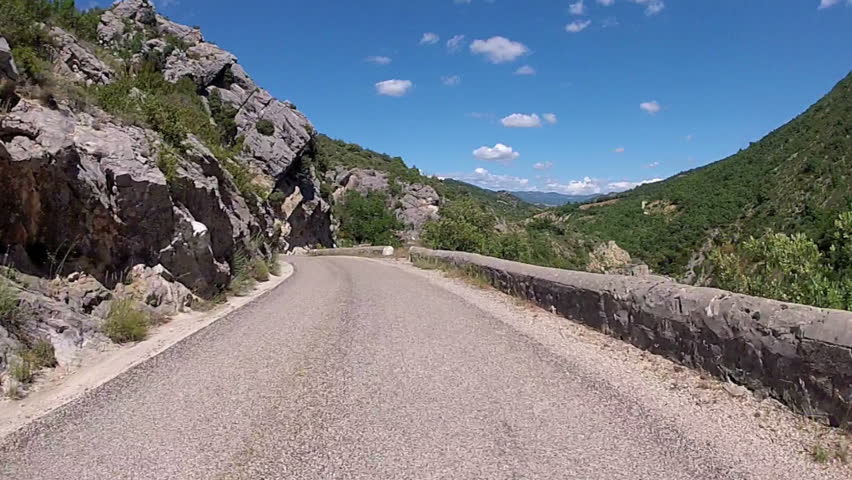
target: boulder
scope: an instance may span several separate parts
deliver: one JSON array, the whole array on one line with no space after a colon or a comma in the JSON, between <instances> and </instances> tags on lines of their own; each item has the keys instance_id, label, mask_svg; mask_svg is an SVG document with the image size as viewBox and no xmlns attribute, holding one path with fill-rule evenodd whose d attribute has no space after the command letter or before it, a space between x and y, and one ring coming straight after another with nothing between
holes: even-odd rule
<instances>
[{"instance_id":1,"label":"boulder","mask_svg":"<svg viewBox=\"0 0 852 480\"><path fill-rule=\"evenodd\" d=\"M115 77L115 72L98 58L95 54L80 44L77 38L60 28L54 26L50 31L50 37L54 45L54 72L59 75L75 82L90 85L105 85L111 83Z\"/></svg>"},{"instance_id":2,"label":"boulder","mask_svg":"<svg viewBox=\"0 0 852 480\"><path fill-rule=\"evenodd\" d=\"M401 206L396 211L397 216L408 228L408 236L412 235L419 236L418 233L427 221L438 219L441 200L439 195L431 186L418 184L406 184L404 188L400 202Z\"/></svg>"},{"instance_id":3,"label":"boulder","mask_svg":"<svg viewBox=\"0 0 852 480\"><path fill-rule=\"evenodd\" d=\"M189 289L178 282L166 268L161 265L150 267L143 265L136 265L130 271L125 282L116 289L116 295L120 297L125 296L133 298L142 304L152 309L154 314L162 316L170 316L187 310L196 298Z\"/></svg>"},{"instance_id":4,"label":"boulder","mask_svg":"<svg viewBox=\"0 0 852 480\"><path fill-rule=\"evenodd\" d=\"M186 52L178 50L172 53L167 60L163 74L168 81L175 82L185 77L191 78L198 86L203 88L211 84L218 78L232 65L236 62L235 56L211 43L201 43L191 46Z\"/></svg>"},{"instance_id":5,"label":"boulder","mask_svg":"<svg viewBox=\"0 0 852 480\"><path fill-rule=\"evenodd\" d=\"M158 22L156 13L152 4L149 0L124 0L115 3L113 7L102 14L97 32L99 41L103 44L109 45L121 42L125 38L125 34L135 33L127 30L129 26L131 30L140 30L146 27L156 27Z\"/></svg>"},{"instance_id":6,"label":"boulder","mask_svg":"<svg viewBox=\"0 0 852 480\"><path fill-rule=\"evenodd\" d=\"M614 241L610 241L599 245L589 254L589 260L586 268L588 272L599 273L604 273L616 275L638 276L649 275L650 271L647 265L639 264L634 264L629 253L619 247Z\"/></svg>"},{"instance_id":7,"label":"boulder","mask_svg":"<svg viewBox=\"0 0 852 480\"><path fill-rule=\"evenodd\" d=\"M6 39L0 36L0 78L6 78L12 81L17 81L19 77L19 73L14 61L11 48Z\"/></svg>"},{"instance_id":8,"label":"boulder","mask_svg":"<svg viewBox=\"0 0 852 480\"><path fill-rule=\"evenodd\" d=\"M230 278L230 269L227 263L218 261L215 257L211 246L209 229L202 223L195 220L189 212L183 206L174 206L174 215L177 224L175 234L170 244L159 252L159 260L170 272L179 272L178 280L195 294L200 296L209 298L223 290L227 285Z\"/></svg>"},{"instance_id":9,"label":"boulder","mask_svg":"<svg viewBox=\"0 0 852 480\"><path fill-rule=\"evenodd\" d=\"M196 45L204 41L201 31L199 29L175 23L160 15L156 15L157 29L162 36L171 36L189 45Z\"/></svg>"}]
</instances>

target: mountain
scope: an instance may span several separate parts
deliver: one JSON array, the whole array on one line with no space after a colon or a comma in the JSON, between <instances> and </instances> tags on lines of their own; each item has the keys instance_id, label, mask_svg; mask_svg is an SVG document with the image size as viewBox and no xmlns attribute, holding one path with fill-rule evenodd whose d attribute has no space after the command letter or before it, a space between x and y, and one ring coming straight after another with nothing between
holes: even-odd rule
<instances>
[{"instance_id":1,"label":"mountain","mask_svg":"<svg viewBox=\"0 0 852 480\"><path fill-rule=\"evenodd\" d=\"M600 197L601 195L597 194L585 195L568 195L555 192L525 191L515 191L509 193L527 202L532 204L553 207L577 203L583 203L588 202Z\"/></svg>"},{"instance_id":2,"label":"mountain","mask_svg":"<svg viewBox=\"0 0 852 480\"><path fill-rule=\"evenodd\" d=\"M767 228L786 233L803 233L827 250L836 217L852 204L852 75L849 74L821 99L799 116L738 153L710 165L682 173L662 182L644 185L626 193L613 195L596 206L565 205L558 211L568 219L566 227L574 234L586 235L602 241L613 240L631 254L645 261L657 272L679 276L687 275L708 245L730 243L751 235L761 235Z\"/></svg>"}]
</instances>

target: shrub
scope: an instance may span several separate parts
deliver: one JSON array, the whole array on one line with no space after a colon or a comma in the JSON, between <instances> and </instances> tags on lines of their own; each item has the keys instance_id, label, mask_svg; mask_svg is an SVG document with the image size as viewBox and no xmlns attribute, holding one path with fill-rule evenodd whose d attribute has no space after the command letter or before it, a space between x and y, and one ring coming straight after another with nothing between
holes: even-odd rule
<instances>
[{"instance_id":1,"label":"shrub","mask_svg":"<svg viewBox=\"0 0 852 480\"><path fill-rule=\"evenodd\" d=\"M178 168L180 164L180 158L175 151L169 148L163 148L159 153L158 161L157 163L158 167L164 175L168 185L173 188L178 177Z\"/></svg>"},{"instance_id":2,"label":"shrub","mask_svg":"<svg viewBox=\"0 0 852 480\"><path fill-rule=\"evenodd\" d=\"M149 317L146 313L139 309L135 301L128 298L114 300L111 306L109 314L104 322L102 326L103 333L115 343L125 343L139 341L143 340L147 336L149 325Z\"/></svg>"},{"instance_id":3,"label":"shrub","mask_svg":"<svg viewBox=\"0 0 852 480\"><path fill-rule=\"evenodd\" d=\"M37 84L43 84L49 79L50 66L49 62L41 56L34 48L27 46L21 47L13 47L12 52L17 66L22 74L27 77L33 82Z\"/></svg>"},{"instance_id":4,"label":"shrub","mask_svg":"<svg viewBox=\"0 0 852 480\"><path fill-rule=\"evenodd\" d=\"M0 324L5 324L15 316L18 308L18 297L17 292L10 284L9 280L0 273Z\"/></svg>"},{"instance_id":5,"label":"shrub","mask_svg":"<svg viewBox=\"0 0 852 480\"><path fill-rule=\"evenodd\" d=\"M267 265L268 269L271 274L276 276L280 276L281 274L280 254L274 253L268 257L267 261Z\"/></svg>"},{"instance_id":6,"label":"shrub","mask_svg":"<svg viewBox=\"0 0 852 480\"><path fill-rule=\"evenodd\" d=\"M257 131L263 135L267 136L271 136L275 133L275 129L274 124L270 121L262 119L257 122L256 127Z\"/></svg>"},{"instance_id":7,"label":"shrub","mask_svg":"<svg viewBox=\"0 0 852 480\"><path fill-rule=\"evenodd\" d=\"M390 245L397 246L400 242L394 233L404 227L401 223L387 207L387 197L381 193L373 192L363 195L353 190L348 192L335 208L335 214L340 221L339 235L343 240L347 240L356 244L367 243L375 245Z\"/></svg>"},{"instance_id":8,"label":"shrub","mask_svg":"<svg viewBox=\"0 0 852 480\"><path fill-rule=\"evenodd\" d=\"M235 296L242 296L247 294L254 286L256 281L252 276L252 258L245 249L241 248L235 252L230 264L231 270L231 278L228 288Z\"/></svg>"},{"instance_id":9,"label":"shrub","mask_svg":"<svg viewBox=\"0 0 852 480\"><path fill-rule=\"evenodd\" d=\"M33 367L31 363L25 359L21 358L11 362L9 373L12 378L18 382L26 384L32 382L34 376Z\"/></svg>"},{"instance_id":10,"label":"shrub","mask_svg":"<svg viewBox=\"0 0 852 480\"><path fill-rule=\"evenodd\" d=\"M235 119L238 112L236 108L223 102L219 91L215 91L208 96L208 104L210 108L211 115L219 130L222 144L232 144L237 136L237 127Z\"/></svg>"},{"instance_id":11,"label":"shrub","mask_svg":"<svg viewBox=\"0 0 852 480\"><path fill-rule=\"evenodd\" d=\"M259 258L254 258L251 263L251 275L253 279L259 282L265 282L269 280L269 276L270 272L267 263L263 259Z\"/></svg>"},{"instance_id":12,"label":"shrub","mask_svg":"<svg viewBox=\"0 0 852 480\"><path fill-rule=\"evenodd\" d=\"M57 362L55 355L55 350L53 346L48 340L38 338L32 347L22 352L20 356L33 366L34 369L47 368L51 368L56 366Z\"/></svg>"},{"instance_id":13,"label":"shrub","mask_svg":"<svg viewBox=\"0 0 852 480\"><path fill-rule=\"evenodd\" d=\"M484 253L489 251L488 242L495 232L496 218L472 200L465 199L449 204L441 210L441 219L428 223L424 226L423 237L424 242L432 248L477 253Z\"/></svg>"}]
</instances>

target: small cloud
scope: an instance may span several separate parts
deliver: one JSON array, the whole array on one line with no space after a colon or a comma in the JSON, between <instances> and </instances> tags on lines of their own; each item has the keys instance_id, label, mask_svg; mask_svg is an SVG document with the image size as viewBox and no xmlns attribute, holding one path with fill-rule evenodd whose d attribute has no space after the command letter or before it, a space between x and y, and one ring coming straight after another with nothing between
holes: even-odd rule
<instances>
[{"instance_id":1,"label":"small cloud","mask_svg":"<svg viewBox=\"0 0 852 480\"><path fill-rule=\"evenodd\" d=\"M578 33L582 31L588 27L592 23L591 20L586 20L582 21L574 21L566 25L565 30L570 33Z\"/></svg>"},{"instance_id":2,"label":"small cloud","mask_svg":"<svg viewBox=\"0 0 852 480\"><path fill-rule=\"evenodd\" d=\"M387 96L398 97L404 96L413 86L412 81L406 80L393 79L376 83L375 87L378 94Z\"/></svg>"},{"instance_id":3,"label":"small cloud","mask_svg":"<svg viewBox=\"0 0 852 480\"><path fill-rule=\"evenodd\" d=\"M611 28L616 27L620 24L619 23L616 17L607 17L602 23L602 27L605 28Z\"/></svg>"},{"instance_id":4,"label":"small cloud","mask_svg":"<svg viewBox=\"0 0 852 480\"><path fill-rule=\"evenodd\" d=\"M555 165L551 162L538 162L533 165L533 168L537 170L544 171L549 170Z\"/></svg>"},{"instance_id":5,"label":"small cloud","mask_svg":"<svg viewBox=\"0 0 852 480\"><path fill-rule=\"evenodd\" d=\"M687 142L691 142L694 138L694 136L693 134L690 134L686 135L685 139Z\"/></svg>"},{"instance_id":6,"label":"small cloud","mask_svg":"<svg viewBox=\"0 0 852 480\"><path fill-rule=\"evenodd\" d=\"M645 184L655 183L659 182L663 180L662 178L655 178L651 179L635 182L625 181L615 182L611 182L607 184L606 189L610 192L619 192L629 190Z\"/></svg>"},{"instance_id":7,"label":"small cloud","mask_svg":"<svg viewBox=\"0 0 852 480\"><path fill-rule=\"evenodd\" d=\"M829 8L838 4L842 0L820 0L820 3L818 7L819 10Z\"/></svg>"},{"instance_id":8,"label":"small cloud","mask_svg":"<svg viewBox=\"0 0 852 480\"><path fill-rule=\"evenodd\" d=\"M441 38L435 33L428 32L424 33L420 41L420 45L431 45L437 43Z\"/></svg>"},{"instance_id":9,"label":"small cloud","mask_svg":"<svg viewBox=\"0 0 852 480\"><path fill-rule=\"evenodd\" d=\"M365 59L368 62L373 63L379 65L386 65L390 64L393 60L389 57L383 56L370 56Z\"/></svg>"},{"instance_id":10,"label":"small cloud","mask_svg":"<svg viewBox=\"0 0 852 480\"><path fill-rule=\"evenodd\" d=\"M660 162L656 161L645 165L645 169L646 168L652 169L658 167L660 164Z\"/></svg>"},{"instance_id":11,"label":"small cloud","mask_svg":"<svg viewBox=\"0 0 852 480\"><path fill-rule=\"evenodd\" d=\"M496 190L528 190L530 182L529 179L507 175L494 174L484 168L479 167L470 173L461 173L445 175L444 177L454 178L463 181L485 188Z\"/></svg>"},{"instance_id":12,"label":"small cloud","mask_svg":"<svg viewBox=\"0 0 852 480\"><path fill-rule=\"evenodd\" d=\"M640 105L640 109L652 115L658 113L661 109L660 104L656 101L651 101L649 102L642 102Z\"/></svg>"},{"instance_id":13,"label":"small cloud","mask_svg":"<svg viewBox=\"0 0 852 480\"><path fill-rule=\"evenodd\" d=\"M442 83L447 86L456 86L460 84L462 79L459 75L453 75L449 76L445 76L440 79L442 79Z\"/></svg>"},{"instance_id":14,"label":"small cloud","mask_svg":"<svg viewBox=\"0 0 852 480\"><path fill-rule=\"evenodd\" d=\"M471 43L470 47L471 53L485 55L491 63L498 64L513 61L520 57L529 53L529 48L523 44L500 36L496 36L485 40L476 40Z\"/></svg>"},{"instance_id":15,"label":"small cloud","mask_svg":"<svg viewBox=\"0 0 852 480\"><path fill-rule=\"evenodd\" d=\"M542 126L540 117L536 114L530 114L532 115L515 113L501 119L501 122L504 127L511 128L537 128Z\"/></svg>"},{"instance_id":16,"label":"small cloud","mask_svg":"<svg viewBox=\"0 0 852 480\"><path fill-rule=\"evenodd\" d=\"M664 9L665 5L663 0L632 0L635 4L641 5L645 7L645 15L650 16L655 15L659 13Z\"/></svg>"},{"instance_id":17,"label":"small cloud","mask_svg":"<svg viewBox=\"0 0 852 480\"><path fill-rule=\"evenodd\" d=\"M557 123L558 121L557 115L553 113L544 113L542 116L543 118L547 123L552 125Z\"/></svg>"},{"instance_id":18,"label":"small cloud","mask_svg":"<svg viewBox=\"0 0 852 480\"><path fill-rule=\"evenodd\" d=\"M569 12L573 15L584 15L585 11L584 0L578 0L578 1L569 5Z\"/></svg>"},{"instance_id":19,"label":"small cloud","mask_svg":"<svg viewBox=\"0 0 852 480\"><path fill-rule=\"evenodd\" d=\"M536 74L536 70L532 67L528 65L525 65L520 67L515 71L515 75L523 75L527 76Z\"/></svg>"},{"instance_id":20,"label":"small cloud","mask_svg":"<svg viewBox=\"0 0 852 480\"><path fill-rule=\"evenodd\" d=\"M616 153L624 153L626 151L624 147L617 147L619 148L615 148L614 151Z\"/></svg>"},{"instance_id":21,"label":"small cloud","mask_svg":"<svg viewBox=\"0 0 852 480\"><path fill-rule=\"evenodd\" d=\"M460 49L465 38L465 35L455 35L446 42L447 49L451 52L456 52Z\"/></svg>"},{"instance_id":22,"label":"small cloud","mask_svg":"<svg viewBox=\"0 0 852 480\"><path fill-rule=\"evenodd\" d=\"M472 0L454 0L454 3L457 4L471 4L472 2Z\"/></svg>"},{"instance_id":23,"label":"small cloud","mask_svg":"<svg viewBox=\"0 0 852 480\"><path fill-rule=\"evenodd\" d=\"M614 4L615 0L597 0L597 3L601 5L606 7L610 6Z\"/></svg>"},{"instance_id":24,"label":"small cloud","mask_svg":"<svg viewBox=\"0 0 852 480\"><path fill-rule=\"evenodd\" d=\"M520 156L520 153L515 151L512 147L499 143L498 143L493 147L483 146L473 151L473 155L480 160L485 161L490 161L502 163L509 163L516 159Z\"/></svg>"}]
</instances>

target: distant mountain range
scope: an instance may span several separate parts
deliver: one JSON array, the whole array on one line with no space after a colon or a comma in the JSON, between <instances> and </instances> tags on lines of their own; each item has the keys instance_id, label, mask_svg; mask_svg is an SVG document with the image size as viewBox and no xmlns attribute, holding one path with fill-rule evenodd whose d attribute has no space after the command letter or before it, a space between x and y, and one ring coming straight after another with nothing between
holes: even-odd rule
<instances>
[{"instance_id":1,"label":"distant mountain range","mask_svg":"<svg viewBox=\"0 0 852 480\"><path fill-rule=\"evenodd\" d=\"M528 203L545 206L561 206L569 204L586 202L591 201L601 196L600 194L584 195L569 195L552 192L528 191L522 191L518 192L508 192Z\"/></svg>"}]
</instances>

